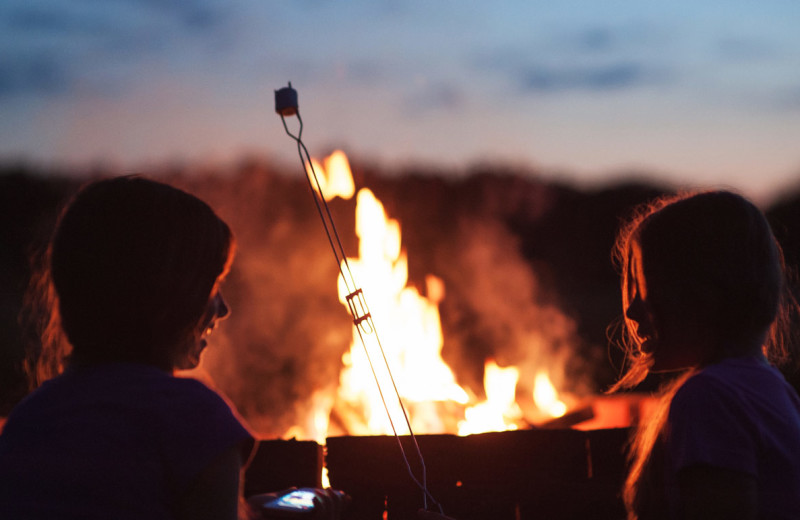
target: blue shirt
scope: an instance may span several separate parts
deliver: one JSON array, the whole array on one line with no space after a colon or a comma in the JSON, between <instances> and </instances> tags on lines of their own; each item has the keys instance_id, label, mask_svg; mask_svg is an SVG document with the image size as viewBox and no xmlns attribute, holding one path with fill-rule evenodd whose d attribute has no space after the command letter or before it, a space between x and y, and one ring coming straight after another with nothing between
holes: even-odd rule
<instances>
[{"instance_id":1,"label":"blue shirt","mask_svg":"<svg viewBox=\"0 0 800 520\"><path fill-rule=\"evenodd\" d=\"M77 518L154 519L173 518L176 503L200 471L219 455L237 445L246 450L252 446L252 437L222 398L199 381L175 377L153 367L130 364L111 364L68 369L64 374L45 383L13 409L0 436L0 518L51 519Z\"/></svg>"},{"instance_id":2,"label":"blue shirt","mask_svg":"<svg viewBox=\"0 0 800 520\"><path fill-rule=\"evenodd\" d=\"M667 427L668 484L672 489L673 510L680 510L680 504L676 502L677 473L682 469L699 464L741 472L752 476L757 481L759 518L780 519L800 519L800 398L778 370L770 366L761 357L730 358L704 368L690 378L679 388L671 402Z\"/></svg>"}]
</instances>

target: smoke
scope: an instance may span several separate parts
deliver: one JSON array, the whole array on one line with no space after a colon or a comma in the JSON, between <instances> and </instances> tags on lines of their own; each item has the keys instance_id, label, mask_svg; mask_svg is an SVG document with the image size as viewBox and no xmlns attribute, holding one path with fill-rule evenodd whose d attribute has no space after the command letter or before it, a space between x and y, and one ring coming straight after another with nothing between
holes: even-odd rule
<instances>
[{"instance_id":1,"label":"smoke","mask_svg":"<svg viewBox=\"0 0 800 520\"><path fill-rule=\"evenodd\" d=\"M409 283L425 294L428 274L443 280L444 292L440 307L444 342L442 354L460 385L479 398L483 395L483 365L488 358L503 366L516 365L521 372L517 398L525 398L538 370L545 369L558 391L580 395L605 389L617 378L621 354L610 348L606 330L620 314L618 278L608 258L620 217L629 213L630 208L663 192L661 188L633 183L587 192L535 179L530 172L492 167L477 168L465 174L409 167L400 174L353 163L357 188L369 187L383 203L390 218L399 220L409 269ZM149 170L151 175L182 187L206 200L232 226L238 242L238 255L223 290L233 313L216 330L196 375L220 389L263 438L286 436L294 425L313 432L315 407L328 408L351 338L351 320L336 295L337 268L299 164L292 174L258 158L227 167L184 165ZM4 250L0 256L7 288L0 305L6 340L0 354L2 409L9 410L27 391L22 366L25 349L17 318L30 269L26 257L48 235L57 211L79 182L62 171L47 175L23 168L6 168L2 177ZM770 211L791 266L798 263L797 243L791 241L797 196L793 194ZM329 203L347 253L358 253L354 229L355 201L335 200ZM113 175L119 172L97 170L86 179ZM796 387L797 374L788 374Z\"/></svg>"},{"instance_id":2,"label":"smoke","mask_svg":"<svg viewBox=\"0 0 800 520\"><path fill-rule=\"evenodd\" d=\"M239 251L223 292L231 307L231 316L211 337L201 368L262 437L283 437L294 425L310 425L313 407L328 400L337 386L342 357L352 341L350 318L336 296L337 267L304 178L271 171L259 162L248 162L223 176L181 176L171 181L207 200L235 231ZM503 366L516 365L520 371L519 393L530 394L537 371L545 370L558 388L578 393L588 388L580 378L566 378L565 366L581 362L573 356L578 339L574 322L545 298L531 263L521 255L520 238L511 231L500 213L510 211L505 192L518 194L514 207L530 215L529 198L519 197L519 191L497 179L494 188L485 182L443 183L438 179L380 178L356 171L358 187L375 187L390 216L401 222L403 247L409 257L410 283L425 291L425 277L431 273L444 281L445 295L440 308L444 336L443 357L453 370L459 383L478 397L483 397L483 365L488 358ZM358 254L354 231L354 201L333 200L331 210L348 254ZM534 189L532 195L540 199L548 194Z\"/></svg>"},{"instance_id":3,"label":"smoke","mask_svg":"<svg viewBox=\"0 0 800 520\"><path fill-rule=\"evenodd\" d=\"M237 239L238 251L232 270L222 289L231 309L231 315L211 337L201 366L221 392L227 395L255 430L264 437L278 437L304 418L305 406L317 390L337 385L342 356L350 343L350 320L336 293L337 266L323 233L304 179L280 175L266 169L260 163L248 163L226 177L184 178L175 181L207 201L232 228Z\"/></svg>"},{"instance_id":4,"label":"smoke","mask_svg":"<svg viewBox=\"0 0 800 520\"><path fill-rule=\"evenodd\" d=\"M483 395L483 368L485 359L493 359L501 366L517 366L520 370L519 390L532 390L534 378L539 370L546 371L558 388L576 392L584 389L582 381L564 381L564 365L579 340L574 322L553 304L540 301L540 285L530 265L519 253L519 240L497 221L462 217L454 240L437 252L437 265L448 265L447 271L441 274L448 290L441 309L445 338L443 356L460 377L461 386L468 386L477 395Z\"/></svg>"}]
</instances>

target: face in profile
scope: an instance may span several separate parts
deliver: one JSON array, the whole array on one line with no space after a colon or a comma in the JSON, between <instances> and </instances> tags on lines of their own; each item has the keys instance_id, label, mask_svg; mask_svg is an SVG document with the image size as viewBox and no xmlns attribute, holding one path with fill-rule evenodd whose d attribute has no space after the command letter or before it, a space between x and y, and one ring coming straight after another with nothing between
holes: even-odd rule
<instances>
[{"instance_id":1,"label":"face in profile","mask_svg":"<svg viewBox=\"0 0 800 520\"><path fill-rule=\"evenodd\" d=\"M630 334L634 339L640 351L646 354L652 354L657 339L651 306L649 301L646 280L642 269L641 250L637 243L633 243L631 248L631 252L626 275L623 298L624 312Z\"/></svg>"},{"instance_id":2,"label":"face in profile","mask_svg":"<svg viewBox=\"0 0 800 520\"><path fill-rule=\"evenodd\" d=\"M195 332L190 339L190 343L186 350L186 355L176 363L178 369L185 370L196 368L199 365L202 353L208 345L208 338L213 332L216 327L217 322L227 317L230 311L219 287L215 287L215 289L207 304L206 309Z\"/></svg>"},{"instance_id":3,"label":"face in profile","mask_svg":"<svg viewBox=\"0 0 800 520\"><path fill-rule=\"evenodd\" d=\"M678 370L697 365L703 358L702 334L680 314L680 310L664 302L677 301L677 298L670 298L670 284L651 273L646 277L645 262L641 246L634 240L631 246L623 298L624 312L628 329L640 351L652 360L651 372L662 372Z\"/></svg>"}]
</instances>

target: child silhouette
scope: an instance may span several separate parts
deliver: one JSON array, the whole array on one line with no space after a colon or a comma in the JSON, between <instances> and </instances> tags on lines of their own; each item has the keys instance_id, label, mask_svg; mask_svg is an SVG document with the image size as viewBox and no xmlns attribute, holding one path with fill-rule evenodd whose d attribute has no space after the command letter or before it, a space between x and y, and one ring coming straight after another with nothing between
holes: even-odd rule
<instances>
[{"instance_id":1,"label":"child silhouette","mask_svg":"<svg viewBox=\"0 0 800 520\"><path fill-rule=\"evenodd\" d=\"M0 518L235 519L239 515L240 473L253 447L253 438L221 397L198 381L173 376L173 370L195 367L206 344L206 336L229 311L220 289L233 257L235 242L230 228L204 202L172 186L139 177L122 177L92 182L77 194L60 218L50 246L49 273L59 302L55 311L71 348L63 373L45 382L12 410L0 438Z\"/></svg>"},{"instance_id":2,"label":"child silhouette","mask_svg":"<svg viewBox=\"0 0 800 520\"><path fill-rule=\"evenodd\" d=\"M800 518L800 398L770 361L780 361L786 354L786 336L789 314L797 308L786 284L782 253L763 214L749 200L731 192L713 191L662 199L638 212L618 236L617 258L622 269L622 298L632 364L615 388L634 386L650 372L678 371L680 375L666 389L656 417L641 428L632 444L632 467L623 493L630 519L721 518Z\"/></svg>"}]
</instances>

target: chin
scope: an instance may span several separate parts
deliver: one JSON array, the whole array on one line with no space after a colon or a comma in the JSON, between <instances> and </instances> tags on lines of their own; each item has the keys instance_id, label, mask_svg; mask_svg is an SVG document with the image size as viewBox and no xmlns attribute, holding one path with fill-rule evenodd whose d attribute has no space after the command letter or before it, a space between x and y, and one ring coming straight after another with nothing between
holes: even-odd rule
<instances>
[{"instance_id":1,"label":"chin","mask_svg":"<svg viewBox=\"0 0 800 520\"><path fill-rule=\"evenodd\" d=\"M202 354L207 345L206 339L201 339L197 344L190 347L183 357L176 365L176 370L190 370L198 367L201 361Z\"/></svg>"}]
</instances>

